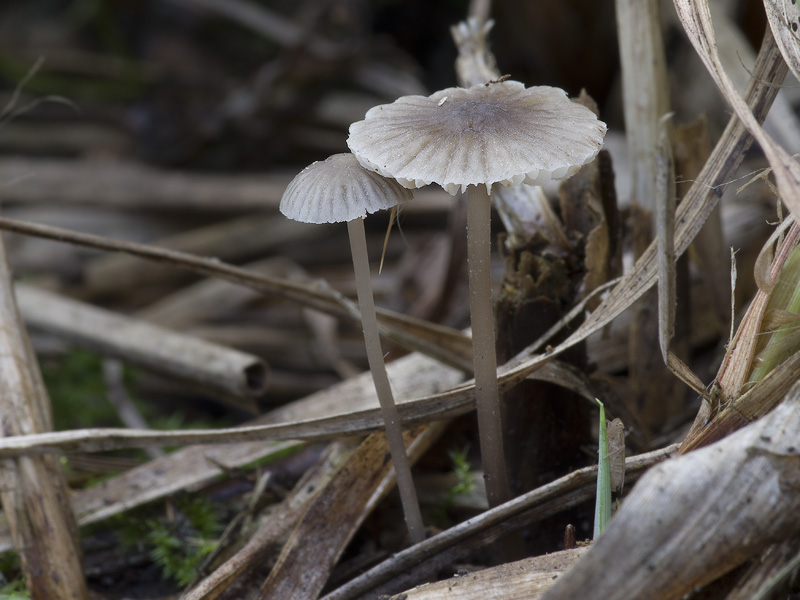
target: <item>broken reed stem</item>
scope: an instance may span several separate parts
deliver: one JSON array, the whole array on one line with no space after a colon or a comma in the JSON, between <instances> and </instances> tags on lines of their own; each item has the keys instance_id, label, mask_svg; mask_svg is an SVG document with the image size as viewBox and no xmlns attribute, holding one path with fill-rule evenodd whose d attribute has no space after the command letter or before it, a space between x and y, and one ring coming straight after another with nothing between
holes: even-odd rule
<instances>
[{"instance_id":1,"label":"broken reed stem","mask_svg":"<svg viewBox=\"0 0 800 600\"><path fill-rule=\"evenodd\" d=\"M99 308L24 284L17 283L16 293L24 319L31 327L63 337L81 345L146 368L184 380L215 394L221 399L250 411L254 410L253 398L263 395L267 387L268 366L256 356L225 347Z\"/></svg>"},{"instance_id":2,"label":"broken reed stem","mask_svg":"<svg viewBox=\"0 0 800 600\"><path fill-rule=\"evenodd\" d=\"M177 331L190 329L194 330L205 321L213 321L218 315L233 313L247 305L260 299L261 295L255 290L223 280L211 278L201 280L193 284L186 285L172 292L161 296L154 302L136 311L136 318ZM288 279L304 273L300 266L288 259L278 256L273 256L268 258L249 263L243 266L249 271L262 273L271 277Z\"/></svg>"},{"instance_id":3,"label":"broken reed stem","mask_svg":"<svg viewBox=\"0 0 800 600\"><path fill-rule=\"evenodd\" d=\"M485 185L475 185L468 188L467 200L469 291L473 347L473 361L475 377L475 393L481 454L488 498L490 507L495 507L509 500L511 495L506 469L503 432L498 389L494 318L491 289L491 207L489 194Z\"/></svg>"},{"instance_id":4,"label":"broken reed stem","mask_svg":"<svg viewBox=\"0 0 800 600\"><path fill-rule=\"evenodd\" d=\"M383 417L387 440L396 472L397 482L410 539L412 544L416 544L425 539L424 526L403 438L401 422L387 374L381 346L370 279L370 272L363 218L357 218L347 222L362 322L363 331L368 360Z\"/></svg>"}]
</instances>

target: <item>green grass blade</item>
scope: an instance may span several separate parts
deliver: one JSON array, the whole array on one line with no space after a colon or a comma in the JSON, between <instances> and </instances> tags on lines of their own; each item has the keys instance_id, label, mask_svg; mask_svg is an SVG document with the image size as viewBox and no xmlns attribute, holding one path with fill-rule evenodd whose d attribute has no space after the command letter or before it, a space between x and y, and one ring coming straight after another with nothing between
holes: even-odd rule
<instances>
[{"instance_id":1,"label":"green grass blade","mask_svg":"<svg viewBox=\"0 0 800 600\"><path fill-rule=\"evenodd\" d=\"M600 407L599 420L599 464L597 480L597 485L596 504L593 539L597 539L607 526L611 519L611 489L607 427L603 402L596 400Z\"/></svg>"}]
</instances>

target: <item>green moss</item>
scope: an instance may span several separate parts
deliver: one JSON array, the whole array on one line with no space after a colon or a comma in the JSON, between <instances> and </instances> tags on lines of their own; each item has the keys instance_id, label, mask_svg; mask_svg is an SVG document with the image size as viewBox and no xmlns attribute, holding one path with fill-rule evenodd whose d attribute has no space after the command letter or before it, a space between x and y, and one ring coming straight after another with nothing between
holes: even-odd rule
<instances>
[{"instance_id":1,"label":"green moss","mask_svg":"<svg viewBox=\"0 0 800 600\"><path fill-rule=\"evenodd\" d=\"M11 551L0 555L0 600L20 600L29 598L30 596L26 586L24 576L22 575L18 556L16 552Z\"/></svg>"},{"instance_id":2,"label":"green moss","mask_svg":"<svg viewBox=\"0 0 800 600\"><path fill-rule=\"evenodd\" d=\"M475 487L475 483L471 473L472 464L467 460L469 446L465 446L462 450L448 450L447 454L450 459L452 466L452 471L456 478L456 483L447 490L447 493L442 502L431 510L431 516L437 525L444 528L450 526L450 518L449 513L453 509L456 500L459 496L471 493Z\"/></svg>"},{"instance_id":3,"label":"green moss","mask_svg":"<svg viewBox=\"0 0 800 600\"><path fill-rule=\"evenodd\" d=\"M204 560L212 553L216 546L216 537L221 529L220 518L213 504L201 497L189 498L185 497L175 501L174 519L169 520L165 517L144 519L130 516L120 518L119 536L124 546L145 549L153 561L160 567L164 578L173 580L181 586L190 584Z\"/></svg>"},{"instance_id":4,"label":"green moss","mask_svg":"<svg viewBox=\"0 0 800 600\"><path fill-rule=\"evenodd\" d=\"M469 448L468 446L460 451L456 450L452 450L448 451L448 455L453 465L453 471L457 478L457 483L448 490L448 500L451 505L456 498L461 495L470 493L474 490L475 484L471 476L471 465L467 459Z\"/></svg>"},{"instance_id":5,"label":"green moss","mask_svg":"<svg viewBox=\"0 0 800 600\"><path fill-rule=\"evenodd\" d=\"M114 427L122 425L113 406L107 401L102 369L102 358L94 353L82 350L73 350L56 360L43 361L42 371L52 404L55 430L62 430L110 426Z\"/></svg>"},{"instance_id":6,"label":"green moss","mask_svg":"<svg viewBox=\"0 0 800 600\"><path fill-rule=\"evenodd\" d=\"M0 587L0 600L22 600L30 598L30 594L23 580L18 579Z\"/></svg>"}]
</instances>

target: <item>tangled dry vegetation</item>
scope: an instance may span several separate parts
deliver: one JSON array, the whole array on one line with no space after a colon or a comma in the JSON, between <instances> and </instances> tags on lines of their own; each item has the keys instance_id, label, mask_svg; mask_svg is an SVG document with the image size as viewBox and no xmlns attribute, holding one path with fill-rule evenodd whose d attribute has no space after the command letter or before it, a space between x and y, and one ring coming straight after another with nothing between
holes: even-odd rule
<instances>
[{"instance_id":1,"label":"tangled dry vegetation","mask_svg":"<svg viewBox=\"0 0 800 600\"><path fill-rule=\"evenodd\" d=\"M791 154L798 150L799 15L794 0L730 1L678 0L434 2L165 0L138 3L34 0L0 6L0 69L5 91L0 131L0 230L0 422L0 598L364 599L527 598L567 599L788 598L799 592L792 576L800 563L800 338L797 325L800 311L800 168ZM344 225L296 224L277 212L286 185L304 165L346 150L347 129L375 105L444 88L498 80L507 73L526 84L560 86L609 125L604 149L569 180L543 187L494 188L492 278L504 452L513 499L488 508L476 419L466 260L466 203L435 186L416 190L387 239L388 212L364 221L383 348L425 527L425 540L410 544L366 353ZM614 452L616 513L605 532L589 545L597 475L597 397L625 427ZM376 270L386 238L384 268Z\"/></svg>"}]
</instances>

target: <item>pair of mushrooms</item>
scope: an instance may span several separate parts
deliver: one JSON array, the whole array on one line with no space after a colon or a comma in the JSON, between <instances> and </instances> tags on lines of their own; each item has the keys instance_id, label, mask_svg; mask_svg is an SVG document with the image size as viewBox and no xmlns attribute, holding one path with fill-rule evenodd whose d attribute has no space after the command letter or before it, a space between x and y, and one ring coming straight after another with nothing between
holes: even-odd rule
<instances>
[{"instance_id":1,"label":"pair of mushrooms","mask_svg":"<svg viewBox=\"0 0 800 600\"><path fill-rule=\"evenodd\" d=\"M469 287L476 399L481 453L490 507L511 499L505 464L497 378L494 323L490 279L490 194L493 185L539 184L568 177L598 154L607 127L589 109L568 99L564 91L553 87L530 87L515 81L499 81L467 88L449 88L427 96L408 96L368 110L364 120L351 125L347 142L352 154L339 154L305 168L287 187L279 208L289 218L310 223L347 222L369 363L381 407L411 542L424 540L423 524L402 436L402 428L385 369L372 296L363 220L367 214L395 206L410 199L412 190L435 182L451 194L467 190Z\"/></svg>"}]
</instances>

